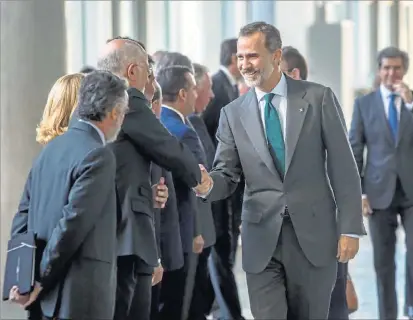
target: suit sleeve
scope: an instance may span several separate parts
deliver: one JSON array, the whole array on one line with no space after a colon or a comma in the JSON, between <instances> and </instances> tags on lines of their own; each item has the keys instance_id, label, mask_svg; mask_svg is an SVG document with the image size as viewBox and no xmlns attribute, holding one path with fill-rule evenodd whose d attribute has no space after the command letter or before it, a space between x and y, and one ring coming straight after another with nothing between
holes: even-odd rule
<instances>
[{"instance_id":1,"label":"suit sleeve","mask_svg":"<svg viewBox=\"0 0 413 320\"><path fill-rule=\"evenodd\" d=\"M41 282L44 289L46 290L54 286L60 278L65 270L69 261L78 250L91 230L92 230L104 211L104 207L107 199L113 191L115 180L116 166L114 156L108 148L98 148L91 151L79 165L75 172L75 179L68 196L68 202L63 208L62 217L56 226L45 248L40 265Z\"/></svg>"},{"instance_id":2,"label":"suit sleeve","mask_svg":"<svg viewBox=\"0 0 413 320\"><path fill-rule=\"evenodd\" d=\"M203 159L201 146L199 144L199 140L197 135L195 131L191 130L187 130L187 131L182 138L181 141L183 144L187 145L199 163L205 165ZM194 214L194 237L200 235L202 229L200 216L201 212L200 212L198 204L198 200L194 194L192 194L192 199L191 203Z\"/></svg>"},{"instance_id":3,"label":"suit sleeve","mask_svg":"<svg viewBox=\"0 0 413 320\"><path fill-rule=\"evenodd\" d=\"M22 233L26 233L28 228L28 219L30 199L31 177L31 170L26 181L23 192L18 208L17 212L14 217L12 222L11 231L11 239L17 235Z\"/></svg>"},{"instance_id":4,"label":"suit sleeve","mask_svg":"<svg viewBox=\"0 0 413 320\"><path fill-rule=\"evenodd\" d=\"M130 112L126 115L123 123L122 130L131 140L139 150L148 156L155 163L171 172L178 178L185 182L190 187L195 187L201 180L201 173L198 164L188 148L184 147L175 137L174 138L155 116L147 106L141 104L140 100L136 98L132 98L129 103L134 105Z\"/></svg>"},{"instance_id":5,"label":"suit sleeve","mask_svg":"<svg viewBox=\"0 0 413 320\"><path fill-rule=\"evenodd\" d=\"M361 188L360 179L355 161L348 141L346 126L342 110L334 94L330 88L325 88L322 104L322 136L327 152L327 168L330 181L333 190L338 211L339 231L342 234L364 235L365 233L362 217Z\"/></svg>"},{"instance_id":6,"label":"suit sleeve","mask_svg":"<svg viewBox=\"0 0 413 320\"><path fill-rule=\"evenodd\" d=\"M360 103L359 99L356 99L354 105L351 125L349 135L349 139L353 154L357 165L358 171L361 177L362 187L363 185L363 179L362 175L363 175L364 160L365 140L365 136L364 125L363 120L361 116Z\"/></svg>"},{"instance_id":7,"label":"suit sleeve","mask_svg":"<svg viewBox=\"0 0 413 320\"><path fill-rule=\"evenodd\" d=\"M207 197L211 202L226 199L234 192L240 180L242 169L237 149L231 128L229 124L226 109L222 108L217 133L218 144L212 171L210 174L213 179L214 184L211 191Z\"/></svg>"}]
</instances>

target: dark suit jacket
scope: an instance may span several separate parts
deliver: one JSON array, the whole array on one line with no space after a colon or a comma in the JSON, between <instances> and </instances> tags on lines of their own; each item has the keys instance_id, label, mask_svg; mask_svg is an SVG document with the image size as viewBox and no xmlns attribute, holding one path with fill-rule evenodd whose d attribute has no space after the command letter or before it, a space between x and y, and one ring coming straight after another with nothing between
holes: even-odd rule
<instances>
[{"instance_id":1,"label":"dark suit jacket","mask_svg":"<svg viewBox=\"0 0 413 320\"><path fill-rule=\"evenodd\" d=\"M152 183L155 184L159 182L160 177L165 177L165 184L167 185L169 194L168 199L163 209L156 209L155 222L156 237L158 242L158 247L161 259L161 263L165 271L171 271L179 269L183 266L184 262L182 244L180 231L179 218L175 188L173 182L172 174L159 166L153 165L152 168Z\"/></svg>"},{"instance_id":2,"label":"dark suit jacket","mask_svg":"<svg viewBox=\"0 0 413 320\"><path fill-rule=\"evenodd\" d=\"M64 319L113 319L116 285L116 233L115 158L112 152L104 146L98 132L90 124L78 121L73 121L68 131L50 142L42 151L31 169L19 207L12 224L12 236L30 230L36 233L38 242L45 244L39 267L39 279L44 289L41 299L41 305L44 315L50 318L54 316L54 310L58 309L57 317Z\"/></svg>"},{"instance_id":3,"label":"dark suit jacket","mask_svg":"<svg viewBox=\"0 0 413 320\"><path fill-rule=\"evenodd\" d=\"M202 117L205 123L209 133L216 147L217 141L215 136L219 123L220 113L222 108L234 100L238 97L238 95L235 89L230 82L226 74L220 69L212 78L212 90L214 94L214 98L212 99L203 113Z\"/></svg>"},{"instance_id":4,"label":"dark suit jacket","mask_svg":"<svg viewBox=\"0 0 413 320\"><path fill-rule=\"evenodd\" d=\"M196 186L201 179L201 175L197 161L190 150L169 133L158 120L149 108L148 102L142 93L132 88L128 90L129 96L129 111L125 118L118 138L112 145L117 162L116 184L121 205L122 219L118 244L118 256L136 255L149 266L154 267L158 262L158 257L154 226L154 212L152 194L150 183L150 163L152 162L171 171L178 180L188 188Z\"/></svg>"},{"instance_id":5,"label":"dark suit jacket","mask_svg":"<svg viewBox=\"0 0 413 320\"><path fill-rule=\"evenodd\" d=\"M205 156L204 158L206 162L203 163L205 167L208 171L212 169L212 164L214 159L215 153L215 148L213 143L210 137L204 122L200 116L196 114L193 114L187 117L193 128L196 132L198 136L202 150ZM216 239L216 235L214 221L211 204L208 200L204 200L199 198L198 200L199 204L201 225L202 229L201 233L203 236L205 242L204 247L208 247L214 244Z\"/></svg>"},{"instance_id":6,"label":"dark suit jacket","mask_svg":"<svg viewBox=\"0 0 413 320\"><path fill-rule=\"evenodd\" d=\"M406 195L412 202L413 198L413 160L413 115L402 102L396 147L387 119L380 90L378 90L355 100L353 115L349 137L355 159L360 173L362 177L362 183L363 193L367 194L371 206L375 209L387 209L390 205L394 197L396 186L396 180L399 179ZM364 149L367 148L367 154L366 161L364 161Z\"/></svg>"},{"instance_id":7,"label":"dark suit jacket","mask_svg":"<svg viewBox=\"0 0 413 320\"><path fill-rule=\"evenodd\" d=\"M180 215L180 227L183 250L185 253L192 252L192 246L193 238L201 234L201 226L200 213L198 209L198 200L194 192L177 177L172 173L173 176L179 215ZM165 127L180 141L190 149L197 160L201 164L205 163L205 158L201 148L200 143L195 131L191 127L184 123L178 114L172 110L162 107L161 111L160 120Z\"/></svg>"}]
</instances>

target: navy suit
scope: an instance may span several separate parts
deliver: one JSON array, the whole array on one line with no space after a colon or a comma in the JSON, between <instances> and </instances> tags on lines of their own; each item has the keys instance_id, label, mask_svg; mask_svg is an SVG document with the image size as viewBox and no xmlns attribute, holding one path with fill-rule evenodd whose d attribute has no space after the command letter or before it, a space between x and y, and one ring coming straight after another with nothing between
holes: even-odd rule
<instances>
[{"instance_id":1,"label":"navy suit","mask_svg":"<svg viewBox=\"0 0 413 320\"><path fill-rule=\"evenodd\" d=\"M173 175L173 182L175 187L175 191L179 216L182 246L184 254L184 267L177 271L165 272L161 289L161 302L160 319L181 319L184 302L185 288L189 265L189 261L196 261L193 259L189 259L191 256L194 236L195 237L201 234L201 223L199 217L198 200L193 190L192 190L178 178ZM200 164L205 163L205 156L199 143L198 137L196 133L177 112L163 106L161 110L160 120L170 133L174 136L191 151Z\"/></svg>"},{"instance_id":2,"label":"navy suit","mask_svg":"<svg viewBox=\"0 0 413 320\"><path fill-rule=\"evenodd\" d=\"M391 131L387 114L390 112L390 101L389 92L382 88L360 98L355 101L353 116L349 138L362 180L363 193L366 194L373 212L369 217L369 225L373 246L374 264L377 280L380 319L397 319L397 297L395 287L395 265L394 261L396 237L395 233L398 226L397 216L400 215L403 226L406 232L406 275L406 310L413 319L413 301L409 294L413 287L413 279L409 279L408 275L413 274L413 240L412 236L413 220L413 114L398 97L398 133L395 139ZM368 151L365 159L365 149Z\"/></svg>"}]
</instances>

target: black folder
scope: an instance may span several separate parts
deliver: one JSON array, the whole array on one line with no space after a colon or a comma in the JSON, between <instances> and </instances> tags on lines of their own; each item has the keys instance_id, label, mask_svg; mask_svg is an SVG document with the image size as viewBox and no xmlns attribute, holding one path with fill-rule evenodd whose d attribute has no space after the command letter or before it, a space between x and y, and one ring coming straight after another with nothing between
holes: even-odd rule
<instances>
[{"instance_id":1,"label":"black folder","mask_svg":"<svg viewBox=\"0 0 413 320\"><path fill-rule=\"evenodd\" d=\"M28 232L23 234L20 234L8 241L8 246L4 278L3 287L3 301L8 300L10 291L13 286L18 286L20 295L30 294L34 286L36 250L36 243L35 234L32 232Z\"/></svg>"}]
</instances>

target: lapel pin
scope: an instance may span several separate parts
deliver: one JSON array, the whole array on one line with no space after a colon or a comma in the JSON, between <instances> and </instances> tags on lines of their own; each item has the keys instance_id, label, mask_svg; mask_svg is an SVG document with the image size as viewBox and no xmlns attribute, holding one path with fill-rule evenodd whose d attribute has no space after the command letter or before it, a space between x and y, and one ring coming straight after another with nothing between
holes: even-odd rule
<instances>
[{"instance_id":1,"label":"lapel pin","mask_svg":"<svg viewBox=\"0 0 413 320\"><path fill-rule=\"evenodd\" d=\"M304 112L304 109L302 108L299 109L300 112Z\"/></svg>"}]
</instances>

